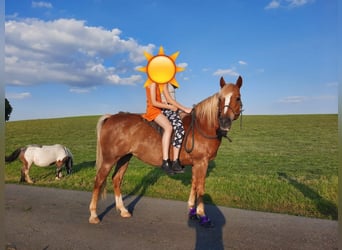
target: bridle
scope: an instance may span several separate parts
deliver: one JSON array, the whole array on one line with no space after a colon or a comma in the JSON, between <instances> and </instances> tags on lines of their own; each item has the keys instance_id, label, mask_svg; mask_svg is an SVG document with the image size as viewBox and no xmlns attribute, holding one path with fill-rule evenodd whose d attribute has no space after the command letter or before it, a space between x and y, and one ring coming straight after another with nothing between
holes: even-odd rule
<instances>
[{"instance_id":1,"label":"bridle","mask_svg":"<svg viewBox=\"0 0 342 250\"><path fill-rule=\"evenodd\" d=\"M241 107L239 112L235 112L233 108L228 104L227 104L223 106L223 110L227 107L229 111L230 108L233 113L235 117L239 115L240 119L240 131L242 128L242 116L243 108L242 110L243 105L241 100L239 101L240 103L240 107ZM220 120L221 112L223 111L219 110L218 113L218 114Z\"/></svg>"},{"instance_id":2,"label":"bridle","mask_svg":"<svg viewBox=\"0 0 342 250\"><path fill-rule=\"evenodd\" d=\"M208 135L204 133L200 127L198 125L196 121L196 106L195 104L191 112L191 121L189 127L186 132L184 138L184 148L187 153L191 153L194 147L194 136L195 128L194 130L195 126L200 135L208 139L217 139L221 140L224 136L229 142L233 142L232 141L227 135L226 131L222 131L219 127L217 130L215 136ZM227 106L228 110L231 109L235 117L239 114L241 116L240 121L240 129L242 129L242 102L240 99L240 112L236 113L232 107L228 104L227 104L223 106L223 111ZM191 147L187 149L186 142L191 131L192 142ZM219 109L218 114L218 118L220 121L222 112L220 109L220 104L221 100L219 100L218 105L218 109Z\"/></svg>"}]
</instances>

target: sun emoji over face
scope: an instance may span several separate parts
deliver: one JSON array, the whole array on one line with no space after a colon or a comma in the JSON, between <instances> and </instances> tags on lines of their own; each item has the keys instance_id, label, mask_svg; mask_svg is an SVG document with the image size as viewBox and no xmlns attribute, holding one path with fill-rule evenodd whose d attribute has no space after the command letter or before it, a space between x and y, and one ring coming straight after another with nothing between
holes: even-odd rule
<instances>
[{"instance_id":1,"label":"sun emoji over face","mask_svg":"<svg viewBox=\"0 0 342 250\"><path fill-rule=\"evenodd\" d=\"M144 54L148 62L146 67L137 68L139 71L146 72L148 77L144 85L145 88L153 82L162 85L168 83L170 83L176 87L179 87L179 85L175 78L176 73L185 70L181 67L177 67L175 61L178 56L179 52L174 53L170 56L165 55L163 47L161 46L157 55L154 56L146 52Z\"/></svg>"}]
</instances>

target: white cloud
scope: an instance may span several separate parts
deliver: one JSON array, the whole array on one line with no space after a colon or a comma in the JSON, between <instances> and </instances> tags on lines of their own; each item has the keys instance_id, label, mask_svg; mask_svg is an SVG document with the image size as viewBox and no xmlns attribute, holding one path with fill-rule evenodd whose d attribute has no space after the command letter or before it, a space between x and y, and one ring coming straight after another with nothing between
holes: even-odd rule
<instances>
[{"instance_id":1,"label":"white cloud","mask_svg":"<svg viewBox=\"0 0 342 250\"><path fill-rule=\"evenodd\" d=\"M142 82L145 81L141 75L132 75L128 77L122 78L121 78L117 75L114 74L112 75L107 76L107 78L111 84L118 84L133 85L138 82Z\"/></svg>"},{"instance_id":2,"label":"white cloud","mask_svg":"<svg viewBox=\"0 0 342 250\"><path fill-rule=\"evenodd\" d=\"M337 96L331 95L323 95L319 96L291 96L285 97L277 101L280 103L295 104L297 104L310 101L325 101L334 100L338 97Z\"/></svg>"},{"instance_id":3,"label":"white cloud","mask_svg":"<svg viewBox=\"0 0 342 250\"><path fill-rule=\"evenodd\" d=\"M330 88L333 88L338 87L338 82L329 82L324 85Z\"/></svg>"},{"instance_id":4,"label":"white cloud","mask_svg":"<svg viewBox=\"0 0 342 250\"><path fill-rule=\"evenodd\" d=\"M31 93L27 92L23 92L21 93L6 93L6 97L9 99L24 99L29 98L31 97Z\"/></svg>"},{"instance_id":5,"label":"white cloud","mask_svg":"<svg viewBox=\"0 0 342 250\"><path fill-rule=\"evenodd\" d=\"M270 9L285 8L294 8L303 6L314 2L314 0L273 0L267 4L265 8L266 10Z\"/></svg>"},{"instance_id":6,"label":"white cloud","mask_svg":"<svg viewBox=\"0 0 342 250\"><path fill-rule=\"evenodd\" d=\"M237 62L240 64L241 65L247 65L247 62L241 60Z\"/></svg>"},{"instance_id":7,"label":"white cloud","mask_svg":"<svg viewBox=\"0 0 342 250\"><path fill-rule=\"evenodd\" d=\"M267 9L275 9L280 7L280 2L281 1L273 0L264 8Z\"/></svg>"},{"instance_id":8,"label":"white cloud","mask_svg":"<svg viewBox=\"0 0 342 250\"><path fill-rule=\"evenodd\" d=\"M5 17L6 20L13 19L14 19L18 18L19 14L16 12L12 14L6 14Z\"/></svg>"},{"instance_id":9,"label":"white cloud","mask_svg":"<svg viewBox=\"0 0 342 250\"><path fill-rule=\"evenodd\" d=\"M188 65L188 64L184 62L182 63L177 64L178 67L182 67L182 68L186 69Z\"/></svg>"},{"instance_id":10,"label":"white cloud","mask_svg":"<svg viewBox=\"0 0 342 250\"><path fill-rule=\"evenodd\" d=\"M312 97L312 100L325 101L333 100L337 99L337 96L333 95L320 95L322 96L318 96Z\"/></svg>"},{"instance_id":11,"label":"white cloud","mask_svg":"<svg viewBox=\"0 0 342 250\"><path fill-rule=\"evenodd\" d=\"M71 88L70 87L69 92L79 94L83 94L88 93L94 90L96 90L96 87L86 88L81 88L73 87L75 88Z\"/></svg>"},{"instance_id":12,"label":"white cloud","mask_svg":"<svg viewBox=\"0 0 342 250\"><path fill-rule=\"evenodd\" d=\"M53 7L51 3L47 2L40 1L40 2L33 1L32 3L32 7L35 8L51 8Z\"/></svg>"},{"instance_id":13,"label":"white cloud","mask_svg":"<svg viewBox=\"0 0 342 250\"><path fill-rule=\"evenodd\" d=\"M143 51L151 53L155 46L151 44L145 45L141 45L132 38L126 39L121 38L121 31L115 28L110 30L100 27L86 26L85 21L72 19L59 19L52 21L45 21L37 19L26 19L17 21L13 20L5 22L5 37L6 41L5 48L5 82L9 85L32 85L44 83L55 83L66 84L76 88L86 88L102 84L135 84L141 81L142 77L136 75L134 68L137 63L146 61Z\"/></svg>"},{"instance_id":14,"label":"white cloud","mask_svg":"<svg viewBox=\"0 0 342 250\"><path fill-rule=\"evenodd\" d=\"M213 75L218 76L228 75L231 76L239 76L239 73L236 72L235 69L219 69L215 71Z\"/></svg>"},{"instance_id":15,"label":"white cloud","mask_svg":"<svg viewBox=\"0 0 342 250\"><path fill-rule=\"evenodd\" d=\"M309 97L303 96L287 96L289 97L285 97L279 100L278 102L283 103L301 103L309 99L307 98Z\"/></svg>"},{"instance_id":16,"label":"white cloud","mask_svg":"<svg viewBox=\"0 0 342 250\"><path fill-rule=\"evenodd\" d=\"M314 2L314 0L286 0L288 4L289 7L298 7L303 6L310 3Z\"/></svg>"}]
</instances>

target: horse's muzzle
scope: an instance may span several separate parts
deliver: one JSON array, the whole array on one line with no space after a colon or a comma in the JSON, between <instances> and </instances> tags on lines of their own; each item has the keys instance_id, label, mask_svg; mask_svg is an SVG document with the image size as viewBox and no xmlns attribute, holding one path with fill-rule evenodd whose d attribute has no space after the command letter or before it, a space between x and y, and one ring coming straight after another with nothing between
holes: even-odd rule
<instances>
[{"instance_id":1,"label":"horse's muzzle","mask_svg":"<svg viewBox=\"0 0 342 250\"><path fill-rule=\"evenodd\" d=\"M218 138L227 137L228 130L223 130L220 128L219 127L216 131L216 134Z\"/></svg>"},{"instance_id":2,"label":"horse's muzzle","mask_svg":"<svg viewBox=\"0 0 342 250\"><path fill-rule=\"evenodd\" d=\"M232 120L230 118L227 117L221 118L220 117L219 122L220 128L218 129L224 132L225 130L226 134L230 129L232 124Z\"/></svg>"}]
</instances>

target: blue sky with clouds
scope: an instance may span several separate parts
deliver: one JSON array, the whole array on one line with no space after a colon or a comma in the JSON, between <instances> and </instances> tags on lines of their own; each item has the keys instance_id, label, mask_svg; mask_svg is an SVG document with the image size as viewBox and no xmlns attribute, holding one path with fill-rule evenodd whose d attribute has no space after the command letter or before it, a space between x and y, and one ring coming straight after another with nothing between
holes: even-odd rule
<instances>
[{"instance_id":1,"label":"blue sky with clouds","mask_svg":"<svg viewBox=\"0 0 342 250\"><path fill-rule=\"evenodd\" d=\"M20 120L115 113L119 111L145 112L145 92L143 85L146 79L146 74L135 69L147 64L143 51L156 55L160 46L164 46L165 54L170 55L179 50L176 65L186 67L185 71L177 73L176 78L180 86L177 92L177 99L187 106L191 106L219 91L219 80L222 75L227 82L235 82L240 74L243 78L242 96L245 114L294 114L337 113L338 94L337 65L337 0L259 0L255 1L241 0L176 0L172 1L152 0L88 0L76 1L64 0L44 1L6 0L5 5L5 95L14 109L10 120Z\"/></svg>"}]
</instances>

